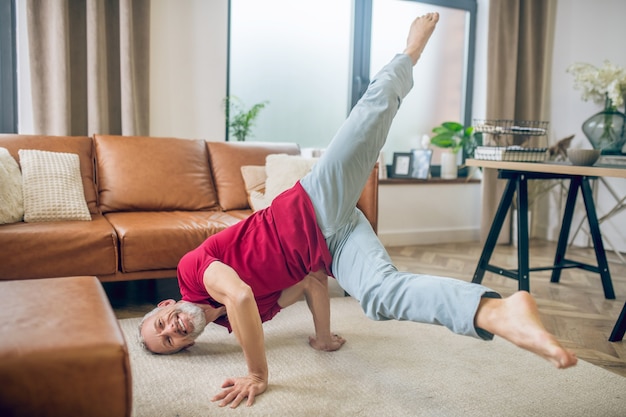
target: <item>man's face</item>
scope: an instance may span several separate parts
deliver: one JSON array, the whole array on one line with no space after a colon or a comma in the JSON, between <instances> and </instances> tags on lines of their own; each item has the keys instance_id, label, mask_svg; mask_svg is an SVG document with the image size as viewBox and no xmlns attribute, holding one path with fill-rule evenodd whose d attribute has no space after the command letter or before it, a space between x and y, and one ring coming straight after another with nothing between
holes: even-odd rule
<instances>
[{"instance_id":1,"label":"man's face","mask_svg":"<svg viewBox=\"0 0 626 417\"><path fill-rule=\"evenodd\" d=\"M201 334L207 324L203 310L199 307L193 304L182 301L176 302L173 300L166 300L160 303L155 313L150 315L150 313L146 316L141 327L141 337L147 349L154 353L167 354L176 352L193 344L195 339Z\"/></svg>"}]
</instances>

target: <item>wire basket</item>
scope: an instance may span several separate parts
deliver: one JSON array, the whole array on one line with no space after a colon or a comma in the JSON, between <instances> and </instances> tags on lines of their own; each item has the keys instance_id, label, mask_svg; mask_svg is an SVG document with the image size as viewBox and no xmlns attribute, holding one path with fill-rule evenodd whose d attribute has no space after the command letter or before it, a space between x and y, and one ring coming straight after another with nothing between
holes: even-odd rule
<instances>
[{"instance_id":1,"label":"wire basket","mask_svg":"<svg viewBox=\"0 0 626 417\"><path fill-rule=\"evenodd\" d=\"M542 136L546 135L549 124L547 121L531 121L509 120L498 120L476 119L474 121L474 131L476 132L487 133L497 135L513 135L536 136Z\"/></svg>"},{"instance_id":2,"label":"wire basket","mask_svg":"<svg viewBox=\"0 0 626 417\"><path fill-rule=\"evenodd\" d=\"M474 132L491 135L491 142L499 146L507 146L516 145L524 147L540 147L548 145L546 136L548 131L549 122L545 121L511 120L503 119L474 119Z\"/></svg>"}]
</instances>

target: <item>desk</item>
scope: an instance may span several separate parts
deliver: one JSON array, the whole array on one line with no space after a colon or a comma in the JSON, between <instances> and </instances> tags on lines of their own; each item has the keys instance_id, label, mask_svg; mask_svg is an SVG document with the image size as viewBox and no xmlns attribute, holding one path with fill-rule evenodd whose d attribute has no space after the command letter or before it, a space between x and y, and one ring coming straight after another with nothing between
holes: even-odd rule
<instances>
[{"instance_id":1,"label":"desk","mask_svg":"<svg viewBox=\"0 0 626 417\"><path fill-rule=\"evenodd\" d=\"M549 162L537 163L501 161L475 160L471 159L466 161L467 165L499 170L499 178L508 180L497 210L474 275L472 282L481 283L485 272L488 271L517 280L519 289L529 291L529 275L530 271L552 270L551 282L559 282L562 269L571 268L580 268L600 274L604 292L606 299L615 299L610 273L603 244L589 180L598 177L617 177L626 178L626 169L622 167L604 165L588 167L572 165L568 163ZM528 242L529 238L528 227L528 208L527 181L533 179L570 179L570 184L562 224L553 265L545 267L529 268ZM567 259L565 253L577 196L579 188L582 194L597 261L596 266ZM517 198L518 252L518 270L508 270L489 263L507 213L513 201L513 197L516 191ZM621 340L626 329L626 303L609 341Z\"/></svg>"}]
</instances>

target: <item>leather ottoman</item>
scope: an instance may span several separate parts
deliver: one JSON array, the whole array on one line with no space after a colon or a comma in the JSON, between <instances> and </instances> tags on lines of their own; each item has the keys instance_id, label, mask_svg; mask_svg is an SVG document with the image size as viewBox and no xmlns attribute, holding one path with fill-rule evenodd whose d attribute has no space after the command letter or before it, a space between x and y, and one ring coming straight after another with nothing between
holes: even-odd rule
<instances>
[{"instance_id":1,"label":"leather ottoman","mask_svg":"<svg viewBox=\"0 0 626 417\"><path fill-rule=\"evenodd\" d=\"M131 374L128 353L123 335L100 282L94 277L68 277L58 278L0 282L0 416L130 416L132 403Z\"/></svg>"}]
</instances>

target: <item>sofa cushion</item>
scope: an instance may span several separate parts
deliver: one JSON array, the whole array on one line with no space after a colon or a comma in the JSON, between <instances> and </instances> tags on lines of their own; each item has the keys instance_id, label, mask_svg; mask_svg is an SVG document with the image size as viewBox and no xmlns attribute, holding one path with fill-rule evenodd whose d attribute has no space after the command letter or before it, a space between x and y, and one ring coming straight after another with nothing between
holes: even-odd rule
<instances>
[{"instance_id":1,"label":"sofa cushion","mask_svg":"<svg viewBox=\"0 0 626 417\"><path fill-rule=\"evenodd\" d=\"M204 141L184 139L144 137L94 135L100 208L103 212L126 211L203 210L217 207L216 193L211 179L206 148Z\"/></svg>"},{"instance_id":2,"label":"sofa cushion","mask_svg":"<svg viewBox=\"0 0 626 417\"><path fill-rule=\"evenodd\" d=\"M293 186L298 181L308 173L319 158L308 158L297 155L275 154L267 156L265 166L243 166L241 169L250 206L255 211L268 207L276 196Z\"/></svg>"},{"instance_id":3,"label":"sofa cushion","mask_svg":"<svg viewBox=\"0 0 626 417\"><path fill-rule=\"evenodd\" d=\"M225 212L219 211L201 211L189 212L181 211L159 212L118 212L106 214L106 218L114 227L119 238L120 246L120 263L122 272L129 272L164 269L175 269L183 255L199 246L206 238L246 218L251 214L250 210Z\"/></svg>"},{"instance_id":4,"label":"sofa cushion","mask_svg":"<svg viewBox=\"0 0 626 417\"><path fill-rule=\"evenodd\" d=\"M294 143L245 142L244 142L207 142L211 167L220 206L225 210L249 209L248 197L241 173L241 166L248 165L265 165L266 155L281 153L293 155L298 155L300 151L299 146Z\"/></svg>"},{"instance_id":5,"label":"sofa cushion","mask_svg":"<svg viewBox=\"0 0 626 417\"><path fill-rule=\"evenodd\" d=\"M96 214L90 222L78 221L27 223L22 222L3 225L0 229L0 248L11 248L0 252L0 279L8 280L80 275L103 275L115 273L117 266L117 239L113 228L102 215Z\"/></svg>"},{"instance_id":6,"label":"sofa cushion","mask_svg":"<svg viewBox=\"0 0 626 417\"><path fill-rule=\"evenodd\" d=\"M80 276L76 277L60 277L27 281L12 281L0 283L0 303L3 307L0 313L0 372L2 387L0 391L0 413L4 416L61 416L126 417L131 415L132 397L132 378L127 345L105 291L95 277Z\"/></svg>"},{"instance_id":7,"label":"sofa cushion","mask_svg":"<svg viewBox=\"0 0 626 417\"><path fill-rule=\"evenodd\" d=\"M307 158L300 156L279 154L275 155L268 155L266 159L266 171L267 175L265 197L271 202L277 196L284 191L290 188L310 171L319 158Z\"/></svg>"},{"instance_id":8,"label":"sofa cushion","mask_svg":"<svg viewBox=\"0 0 626 417\"><path fill-rule=\"evenodd\" d=\"M0 224L13 223L21 221L23 217L24 212L22 188L22 175L18 164L5 147L0 149Z\"/></svg>"},{"instance_id":9,"label":"sofa cushion","mask_svg":"<svg viewBox=\"0 0 626 417\"><path fill-rule=\"evenodd\" d=\"M245 165L241 167L242 177L244 181L246 191L248 195L248 202L250 207L253 211L257 211L265 207L266 207L265 196L265 184L267 177L265 166L259 166Z\"/></svg>"},{"instance_id":10,"label":"sofa cushion","mask_svg":"<svg viewBox=\"0 0 626 417\"><path fill-rule=\"evenodd\" d=\"M19 162L19 158L18 153L20 149L35 149L53 152L72 153L78 155L80 162L80 169L82 180L84 195L87 205L91 214L99 213L97 202L97 196L94 179L94 161L93 146L91 138L80 136L54 136L34 135L0 134L0 147L7 148L15 160Z\"/></svg>"},{"instance_id":11,"label":"sofa cushion","mask_svg":"<svg viewBox=\"0 0 626 417\"><path fill-rule=\"evenodd\" d=\"M84 196L80 170L80 162L77 154L21 149L19 152L23 183L24 222L60 221L69 220L90 221L91 217Z\"/></svg>"}]
</instances>

